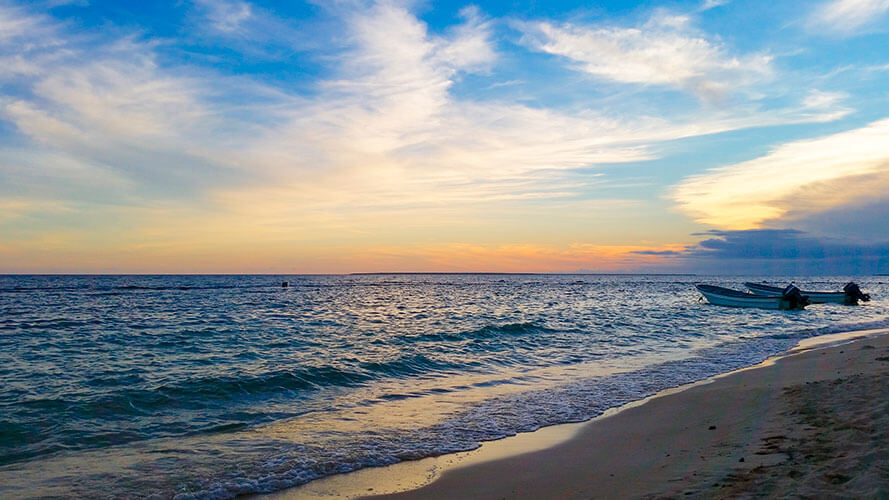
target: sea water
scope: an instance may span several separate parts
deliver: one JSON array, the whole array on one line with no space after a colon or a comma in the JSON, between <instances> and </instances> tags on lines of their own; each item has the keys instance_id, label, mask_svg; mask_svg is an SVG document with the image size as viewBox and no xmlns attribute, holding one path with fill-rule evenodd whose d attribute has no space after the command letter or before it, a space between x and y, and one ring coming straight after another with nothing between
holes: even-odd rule
<instances>
[{"instance_id":1,"label":"sea water","mask_svg":"<svg viewBox=\"0 0 889 500\"><path fill-rule=\"evenodd\" d=\"M756 363L794 346L799 340L827 333L888 326L889 286L884 277L857 280L876 299L864 306L816 305L799 312L724 308L703 303L692 285L699 281L741 289L743 281L796 282L803 289L839 289L849 277L733 277L626 275L447 275L235 276L0 276L0 497L231 498L239 494L276 491L331 474L473 448L483 442L559 423L583 421L611 408L669 388Z\"/></svg>"}]
</instances>

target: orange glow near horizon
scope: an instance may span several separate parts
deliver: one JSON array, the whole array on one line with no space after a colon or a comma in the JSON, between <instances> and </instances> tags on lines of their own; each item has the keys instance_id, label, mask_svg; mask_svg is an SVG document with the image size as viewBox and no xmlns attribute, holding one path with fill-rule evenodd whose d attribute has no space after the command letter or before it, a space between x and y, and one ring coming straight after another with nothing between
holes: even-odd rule
<instances>
[{"instance_id":1,"label":"orange glow near horizon","mask_svg":"<svg viewBox=\"0 0 889 500\"><path fill-rule=\"evenodd\" d=\"M455 243L358 248L345 246L277 247L247 244L236 247L219 248L153 245L125 245L100 251L90 248L74 249L64 241L44 238L37 249L30 245L0 249L0 255L6 268L0 272L31 273L152 273L291 274L338 274L360 272L572 272L582 271L603 272L634 271L668 263L667 257L632 253L639 251L681 251L685 245L641 246L575 244L562 246L527 244L486 245L467 243Z\"/></svg>"}]
</instances>

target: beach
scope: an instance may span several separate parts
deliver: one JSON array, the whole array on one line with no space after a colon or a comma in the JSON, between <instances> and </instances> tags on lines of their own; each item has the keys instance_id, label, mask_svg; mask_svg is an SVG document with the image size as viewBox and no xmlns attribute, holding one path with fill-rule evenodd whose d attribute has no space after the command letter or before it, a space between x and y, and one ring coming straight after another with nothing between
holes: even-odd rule
<instances>
[{"instance_id":1,"label":"beach","mask_svg":"<svg viewBox=\"0 0 889 500\"><path fill-rule=\"evenodd\" d=\"M773 497L882 498L889 496L889 369L889 338L884 331L872 331L857 339L800 350L762 364L649 398L580 425L559 426L486 444L478 450L337 476L274 495L275 499L367 498L375 500L545 498L769 498ZM555 444L546 448L547 438Z\"/></svg>"},{"instance_id":2,"label":"beach","mask_svg":"<svg viewBox=\"0 0 889 500\"><path fill-rule=\"evenodd\" d=\"M725 476L779 456L756 455L761 439L790 432L762 429L785 396L768 388L716 391L724 382L703 382L781 355L801 343L826 341L833 334L889 328L889 302L879 298L861 307L827 305L786 312L726 308L701 303L689 276L481 275L276 276L0 276L0 307L9 312L0 323L4 361L0 374L0 498L95 498L97 491L110 498L225 499L280 492L286 498L350 498L420 489L415 496L525 497L636 495L617 487L666 492L726 483ZM876 297L889 297L889 282L870 280L862 283ZM764 277L713 277L699 279L727 286ZM838 277L799 283L813 289L825 289ZM670 401L695 395L712 399L671 405ZM759 424L743 434L733 417ZM831 376L832 371L813 366L805 375ZM449 491L448 482L485 491ZM669 427L676 421L688 424L688 430ZM782 384L799 383L782 372ZM711 474L710 483L690 481Z\"/></svg>"}]
</instances>

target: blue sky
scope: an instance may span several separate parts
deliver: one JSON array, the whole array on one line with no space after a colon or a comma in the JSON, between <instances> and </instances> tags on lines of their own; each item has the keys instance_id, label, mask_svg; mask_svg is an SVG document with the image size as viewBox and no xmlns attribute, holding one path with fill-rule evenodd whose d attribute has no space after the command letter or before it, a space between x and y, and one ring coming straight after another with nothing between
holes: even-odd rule
<instances>
[{"instance_id":1,"label":"blue sky","mask_svg":"<svg viewBox=\"0 0 889 500\"><path fill-rule=\"evenodd\" d=\"M776 272L792 260L794 272L889 273L886 213L889 182L889 0L631 2L443 2L399 1L264 2L198 0L169 2L0 2L0 272L243 272L685 270L747 272ZM772 252L768 236L800 249L799 253Z\"/></svg>"}]
</instances>

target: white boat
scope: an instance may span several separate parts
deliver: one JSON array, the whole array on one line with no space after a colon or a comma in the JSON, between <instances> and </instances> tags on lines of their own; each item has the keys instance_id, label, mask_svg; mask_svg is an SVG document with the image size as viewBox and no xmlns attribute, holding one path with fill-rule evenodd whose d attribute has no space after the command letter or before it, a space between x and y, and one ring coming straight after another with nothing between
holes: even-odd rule
<instances>
[{"instance_id":1,"label":"white boat","mask_svg":"<svg viewBox=\"0 0 889 500\"><path fill-rule=\"evenodd\" d=\"M801 290L801 294L809 297L810 302L814 304L823 303L833 303L849 305L857 305L859 300L866 302L870 300L870 296L861 292L860 288L855 283L851 282L844 286L843 291L805 291ZM760 283L745 282L744 284L752 293L760 295L769 295L782 294L784 288Z\"/></svg>"},{"instance_id":2,"label":"white boat","mask_svg":"<svg viewBox=\"0 0 889 500\"><path fill-rule=\"evenodd\" d=\"M799 293L799 289L794 286L788 287L787 292L770 295L761 295L749 293L712 285L696 284L696 288L710 303L723 306L747 308L757 308L781 310L802 310L809 302L807 298Z\"/></svg>"}]
</instances>

